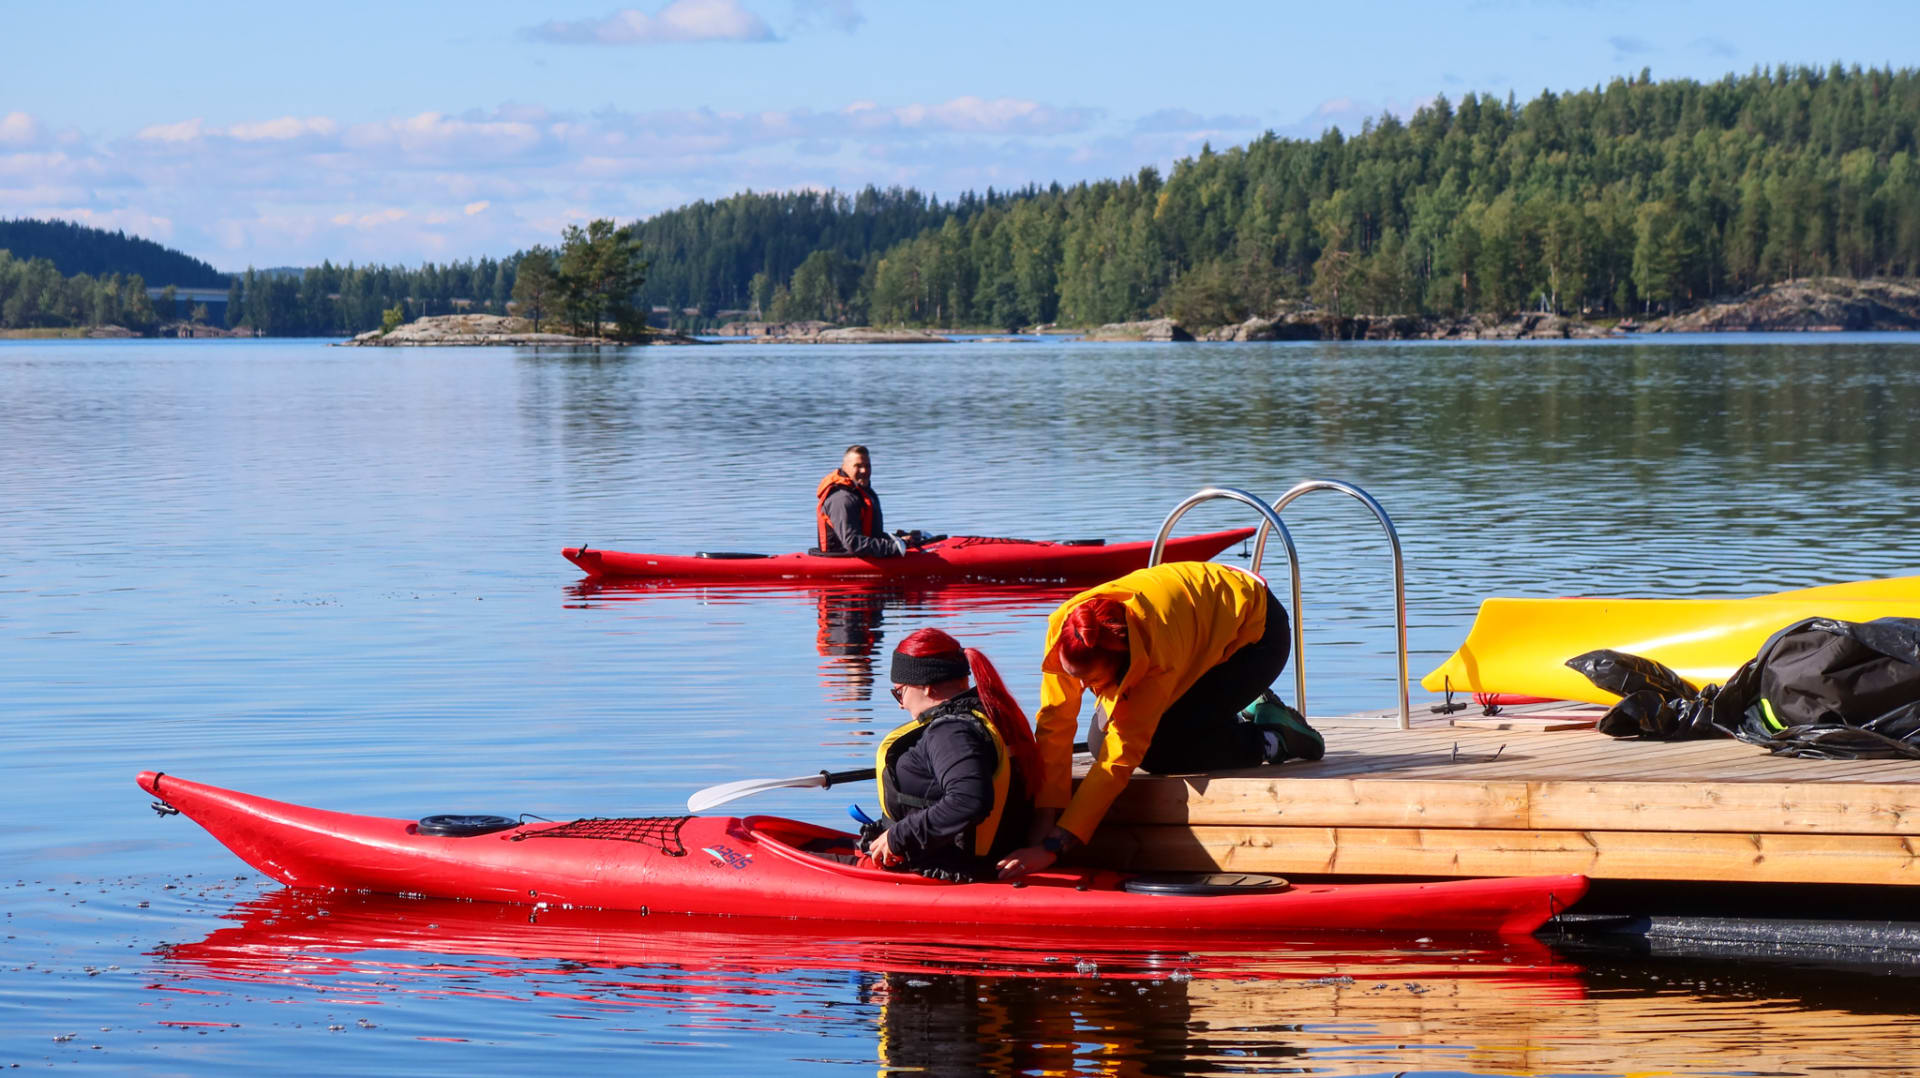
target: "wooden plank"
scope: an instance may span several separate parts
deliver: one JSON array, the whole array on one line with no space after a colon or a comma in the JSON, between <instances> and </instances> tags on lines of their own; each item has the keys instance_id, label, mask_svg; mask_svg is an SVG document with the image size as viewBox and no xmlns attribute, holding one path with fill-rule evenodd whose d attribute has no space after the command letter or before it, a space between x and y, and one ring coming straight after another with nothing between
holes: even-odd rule
<instances>
[{"instance_id":1,"label":"wooden plank","mask_svg":"<svg viewBox=\"0 0 1920 1078\"><path fill-rule=\"evenodd\" d=\"M1851 835L1696 834L1665 832L1493 830L1333 827L1180 827L1115 825L1100 828L1085 860L1114 867L1185 871L1229 870L1286 874L1413 876L1488 876L1581 873L1597 879L1881 884L1920 886L1920 863L1915 840L1899 836Z\"/></svg>"},{"instance_id":2,"label":"wooden plank","mask_svg":"<svg viewBox=\"0 0 1920 1078\"><path fill-rule=\"evenodd\" d=\"M1920 837L1920 788L1894 785L1826 785L1768 782L1648 782L1597 781L1541 782L1528 784L1528 826L1537 829L1888 835Z\"/></svg>"},{"instance_id":3,"label":"wooden plank","mask_svg":"<svg viewBox=\"0 0 1920 1078\"><path fill-rule=\"evenodd\" d=\"M1920 786L1746 782L1571 780L1521 780L1462 778L1342 777L1310 778L1282 767L1209 776L1136 776L1110 810L1108 820L1144 824L1492 828L1580 831L1585 829L1738 833L1920 835Z\"/></svg>"},{"instance_id":4,"label":"wooden plank","mask_svg":"<svg viewBox=\"0 0 1920 1078\"><path fill-rule=\"evenodd\" d=\"M1394 779L1289 779L1265 768L1257 777L1135 777L1110 809L1107 821L1155 824L1339 826L1395 826L1527 828L1529 792L1524 783L1421 781Z\"/></svg>"}]
</instances>

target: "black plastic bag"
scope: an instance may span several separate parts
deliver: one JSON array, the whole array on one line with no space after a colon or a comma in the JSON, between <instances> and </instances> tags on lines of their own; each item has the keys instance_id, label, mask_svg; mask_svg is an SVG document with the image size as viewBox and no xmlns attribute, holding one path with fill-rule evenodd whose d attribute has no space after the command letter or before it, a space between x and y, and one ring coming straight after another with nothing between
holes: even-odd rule
<instances>
[{"instance_id":1,"label":"black plastic bag","mask_svg":"<svg viewBox=\"0 0 1920 1078\"><path fill-rule=\"evenodd\" d=\"M1641 737L1659 740L1677 740L1724 736L1727 732L1714 728L1711 704L1716 689L1710 685L1703 691L1658 661L1603 648L1568 659L1565 665L1581 673L1600 689L1620 695L1622 699L1603 716L1598 725L1599 732L1615 737Z\"/></svg>"}]
</instances>

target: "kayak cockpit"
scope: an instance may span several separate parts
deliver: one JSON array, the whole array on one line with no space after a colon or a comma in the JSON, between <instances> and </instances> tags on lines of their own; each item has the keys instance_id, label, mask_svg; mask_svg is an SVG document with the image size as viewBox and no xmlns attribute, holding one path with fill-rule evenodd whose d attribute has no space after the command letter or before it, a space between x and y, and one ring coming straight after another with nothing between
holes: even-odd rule
<instances>
[{"instance_id":1,"label":"kayak cockpit","mask_svg":"<svg viewBox=\"0 0 1920 1078\"><path fill-rule=\"evenodd\" d=\"M857 853L856 836L817 825L773 816L751 816L739 819L736 829L741 838L752 841L760 851L805 868L847 878L908 885L954 886L950 883L907 872L897 872L865 867L836 859L835 855Z\"/></svg>"}]
</instances>

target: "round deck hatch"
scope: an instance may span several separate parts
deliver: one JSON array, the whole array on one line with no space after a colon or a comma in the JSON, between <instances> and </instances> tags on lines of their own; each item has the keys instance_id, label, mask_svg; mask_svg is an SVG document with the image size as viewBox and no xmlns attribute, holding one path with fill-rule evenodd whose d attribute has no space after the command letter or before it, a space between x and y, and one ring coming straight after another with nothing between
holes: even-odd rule
<instances>
[{"instance_id":1,"label":"round deck hatch","mask_svg":"<svg viewBox=\"0 0 1920 1078\"><path fill-rule=\"evenodd\" d=\"M417 822L418 834L448 837L469 837L491 833L518 827L519 821L514 818L496 815L443 814L424 817Z\"/></svg>"}]
</instances>

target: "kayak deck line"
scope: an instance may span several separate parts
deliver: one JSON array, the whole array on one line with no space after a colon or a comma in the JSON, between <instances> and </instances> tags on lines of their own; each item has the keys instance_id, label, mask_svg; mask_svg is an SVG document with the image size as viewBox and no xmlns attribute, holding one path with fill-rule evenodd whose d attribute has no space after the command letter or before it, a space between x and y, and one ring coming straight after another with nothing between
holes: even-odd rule
<instances>
[{"instance_id":1,"label":"kayak deck line","mask_svg":"<svg viewBox=\"0 0 1920 1078\"><path fill-rule=\"evenodd\" d=\"M1733 739L1663 742L1613 739L1591 728L1605 708L1569 703L1503 709L1496 721L1471 708L1450 719L1417 705L1412 729L1397 729L1398 710L1312 719L1328 744L1325 759L1195 776L1156 776L1137 772L1094 837L1088 858L1107 867L1274 873L1292 878L1514 876L1577 872L1596 880L1920 886L1920 760L1819 760L1777 756Z\"/></svg>"}]
</instances>

